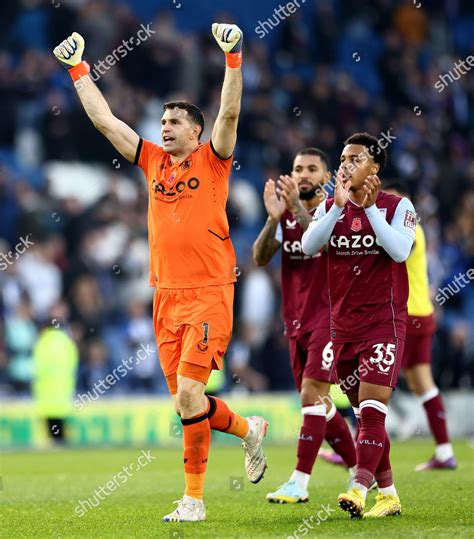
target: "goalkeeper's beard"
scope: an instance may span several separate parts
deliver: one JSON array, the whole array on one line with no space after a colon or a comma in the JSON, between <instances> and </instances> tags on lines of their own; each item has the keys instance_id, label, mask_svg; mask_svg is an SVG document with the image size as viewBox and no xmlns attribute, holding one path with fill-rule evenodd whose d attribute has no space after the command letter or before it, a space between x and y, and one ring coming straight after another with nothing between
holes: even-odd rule
<instances>
[{"instance_id":1,"label":"goalkeeper's beard","mask_svg":"<svg viewBox=\"0 0 474 539\"><path fill-rule=\"evenodd\" d=\"M308 190L300 190L299 195L299 199L302 200L309 200L313 199L316 195L322 192L322 184L318 184Z\"/></svg>"}]
</instances>

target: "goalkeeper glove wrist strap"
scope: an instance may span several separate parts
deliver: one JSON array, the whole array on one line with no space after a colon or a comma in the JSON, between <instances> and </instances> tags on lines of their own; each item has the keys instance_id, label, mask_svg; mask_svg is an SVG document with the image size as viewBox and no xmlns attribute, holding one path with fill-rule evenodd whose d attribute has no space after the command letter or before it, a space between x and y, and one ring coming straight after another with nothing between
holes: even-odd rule
<instances>
[{"instance_id":1,"label":"goalkeeper glove wrist strap","mask_svg":"<svg viewBox=\"0 0 474 539\"><path fill-rule=\"evenodd\" d=\"M78 80L82 77L88 75L90 72L90 68L89 64L85 61L81 61L81 62L74 66L69 69L68 70L69 73L71 77L74 82Z\"/></svg>"},{"instance_id":2,"label":"goalkeeper glove wrist strap","mask_svg":"<svg viewBox=\"0 0 474 539\"><path fill-rule=\"evenodd\" d=\"M233 68L237 68L241 67L242 63L242 51L238 51L238 52L231 53L233 52L225 53L226 59L226 63L227 67Z\"/></svg>"}]
</instances>

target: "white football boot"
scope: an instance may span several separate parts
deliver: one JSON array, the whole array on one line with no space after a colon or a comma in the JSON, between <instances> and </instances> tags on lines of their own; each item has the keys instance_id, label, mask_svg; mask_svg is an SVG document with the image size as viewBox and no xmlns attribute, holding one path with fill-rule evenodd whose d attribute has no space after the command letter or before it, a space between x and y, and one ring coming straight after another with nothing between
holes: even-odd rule
<instances>
[{"instance_id":1,"label":"white football boot","mask_svg":"<svg viewBox=\"0 0 474 539\"><path fill-rule=\"evenodd\" d=\"M242 446L245 451L245 467L247 476L250 482L257 483L261 480L267 467L266 460L263 450L263 441L267 431L268 424L263 417L257 416L252 416L247 418L249 425L249 432L242 443Z\"/></svg>"},{"instance_id":2,"label":"white football boot","mask_svg":"<svg viewBox=\"0 0 474 539\"><path fill-rule=\"evenodd\" d=\"M184 495L182 499L174 502L178 504L178 507L172 512L162 518L162 522L189 522L204 521L206 518L206 513L204 503L202 500L196 499L186 495Z\"/></svg>"}]
</instances>

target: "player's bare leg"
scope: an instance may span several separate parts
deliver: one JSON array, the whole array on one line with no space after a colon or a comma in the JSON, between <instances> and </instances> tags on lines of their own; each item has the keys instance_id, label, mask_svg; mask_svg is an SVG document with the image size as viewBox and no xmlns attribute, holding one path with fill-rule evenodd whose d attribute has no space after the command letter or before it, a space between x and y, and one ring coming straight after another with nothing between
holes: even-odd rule
<instances>
[{"instance_id":1,"label":"player's bare leg","mask_svg":"<svg viewBox=\"0 0 474 539\"><path fill-rule=\"evenodd\" d=\"M406 369L405 373L408 385L411 391L419 397L425 409L432 435L436 442L435 456L427 462L416 467L416 471L421 471L435 469L455 469L457 465L449 438L444 404L438 388L434 381L430 364L422 363Z\"/></svg>"},{"instance_id":2,"label":"player's bare leg","mask_svg":"<svg viewBox=\"0 0 474 539\"><path fill-rule=\"evenodd\" d=\"M389 387L361 382L357 393L348 394L352 406L359 409L360 417L360 431L357 442L357 470L349 491L338 496L338 500L340 507L351 514L351 517L361 517L364 511L366 494L374 476L377 481L379 493L376 498L376 505L367 513L367 517L381 517L400 513L400 502L393 481L389 456L390 446L388 436L385 429L385 420L387 412L387 405L393 390Z\"/></svg>"},{"instance_id":3,"label":"player's bare leg","mask_svg":"<svg viewBox=\"0 0 474 539\"><path fill-rule=\"evenodd\" d=\"M296 503L308 501L308 486L314 464L325 435L329 442L333 441L333 448L337 446L342 455L347 460L348 468L355 467L356 457L354 445L349 429L342 416L337 417L337 412L329 394L331 383L303 377L301 388L301 400L303 419L298 442L297 455L297 464L288 482L283 484L277 491L268 494L267 498L270 502L285 503ZM328 439L327 432L328 426L330 435ZM334 442L339 437L341 442Z\"/></svg>"}]
</instances>

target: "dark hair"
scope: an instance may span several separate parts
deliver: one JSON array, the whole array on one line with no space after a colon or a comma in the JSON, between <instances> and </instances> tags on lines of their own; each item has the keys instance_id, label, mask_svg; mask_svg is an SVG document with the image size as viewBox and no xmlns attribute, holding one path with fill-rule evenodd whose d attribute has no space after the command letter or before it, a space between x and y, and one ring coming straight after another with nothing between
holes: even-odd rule
<instances>
[{"instance_id":1,"label":"dark hair","mask_svg":"<svg viewBox=\"0 0 474 539\"><path fill-rule=\"evenodd\" d=\"M403 196L411 197L411 190L407 183L402 180L384 180L382 187L382 191L391 190L395 190Z\"/></svg>"},{"instance_id":2,"label":"dark hair","mask_svg":"<svg viewBox=\"0 0 474 539\"><path fill-rule=\"evenodd\" d=\"M319 156L322 162L324 162L328 171L330 168L330 163L329 158L325 152L317 148L313 147L309 147L301 150L296 154L295 158L299 156L306 155L308 155Z\"/></svg>"},{"instance_id":3,"label":"dark hair","mask_svg":"<svg viewBox=\"0 0 474 539\"><path fill-rule=\"evenodd\" d=\"M205 123L204 116L201 110L195 105L189 102L183 101L172 101L164 104L163 109L165 111L169 109L173 109L177 108L182 110L187 111L189 120L193 123L201 127L201 131L198 137L200 139L204 130Z\"/></svg>"},{"instance_id":4,"label":"dark hair","mask_svg":"<svg viewBox=\"0 0 474 539\"><path fill-rule=\"evenodd\" d=\"M347 138L344 142L344 145L353 144L362 145L366 147L368 155L380 166L380 171L385 167L387 160L387 154L386 150L379 145L377 138L366 132L361 133L356 133Z\"/></svg>"}]
</instances>

